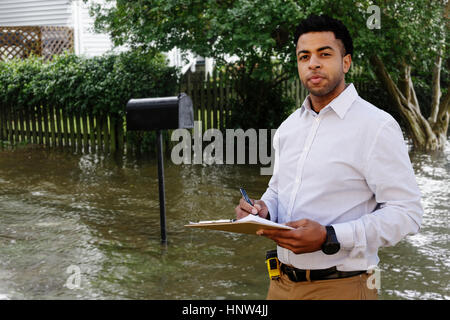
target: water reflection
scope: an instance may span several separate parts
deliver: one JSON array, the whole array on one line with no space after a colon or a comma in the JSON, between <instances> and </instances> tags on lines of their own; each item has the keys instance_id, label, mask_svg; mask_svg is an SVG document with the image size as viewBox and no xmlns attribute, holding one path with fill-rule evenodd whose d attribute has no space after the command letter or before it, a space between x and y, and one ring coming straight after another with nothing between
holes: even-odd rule
<instances>
[{"instance_id":1,"label":"water reflection","mask_svg":"<svg viewBox=\"0 0 450 320\"><path fill-rule=\"evenodd\" d=\"M259 167L238 165L206 166L176 166L165 160L168 245L166 249L160 245L159 211L156 161L153 157L112 159L97 155L78 155L29 146L24 148L0 152L0 299L265 299L268 282L264 261L265 251L274 247L270 240L251 236L201 230L187 230L182 226L189 221L233 217L235 205L240 197L238 187L243 183L251 197L261 195L265 190L269 177L259 175ZM428 154L410 153L422 193L425 213L421 232L402 241L395 247L380 250L381 292L383 299L449 299L449 236L448 221L449 203L450 149L448 145L444 153ZM73 264L81 269L80 289L69 289L67 282L71 275L67 271Z\"/></svg>"}]
</instances>

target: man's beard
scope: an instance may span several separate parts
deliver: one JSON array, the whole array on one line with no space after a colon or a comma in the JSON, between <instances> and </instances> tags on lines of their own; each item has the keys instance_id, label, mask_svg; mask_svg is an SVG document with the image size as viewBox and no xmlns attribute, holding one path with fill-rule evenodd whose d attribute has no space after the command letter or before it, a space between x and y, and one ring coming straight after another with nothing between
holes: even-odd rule
<instances>
[{"instance_id":1,"label":"man's beard","mask_svg":"<svg viewBox=\"0 0 450 320\"><path fill-rule=\"evenodd\" d=\"M302 79L303 86L307 89L309 93L315 96L320 97L325 96L334 91L341 81L341 79L337 78L334 82L330 82L326 85L322 87L318 88L308 85L308 81L307 80L305 84Z\"/></svg>"}]
</instances>

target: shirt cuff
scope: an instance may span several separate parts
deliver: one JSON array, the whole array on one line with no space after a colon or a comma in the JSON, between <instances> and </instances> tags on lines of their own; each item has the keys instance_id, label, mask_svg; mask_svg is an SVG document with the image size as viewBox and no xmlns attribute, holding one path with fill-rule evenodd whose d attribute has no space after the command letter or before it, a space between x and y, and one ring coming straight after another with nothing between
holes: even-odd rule
<instances>
[{"instance_id":1,"label":"shirt cuff","mask_svg":"<svg viewBox=\"0 0 450 320\"><path fill-rule=\"evenodd\" d=\"M338 224L333 224L332 227L334 228L338 242L340 243L341 247L346 249L350 249L354 247L354 243L353 228L351 223L340 223Z\"/></svg>"},{"instance_id":2,"label":"shirt cuff","mask_svg":"<svg viewBox=\"0 0 450 320\"><path fill-rule=\"evenodd\" d=\"M277 211L276 204L273 204L272 201L269 200L264 198L264 194L261 198L261 199L266 205L268 209L270 216L270 220L274 222L277 222Z\"/></svg>"}]
</instances>

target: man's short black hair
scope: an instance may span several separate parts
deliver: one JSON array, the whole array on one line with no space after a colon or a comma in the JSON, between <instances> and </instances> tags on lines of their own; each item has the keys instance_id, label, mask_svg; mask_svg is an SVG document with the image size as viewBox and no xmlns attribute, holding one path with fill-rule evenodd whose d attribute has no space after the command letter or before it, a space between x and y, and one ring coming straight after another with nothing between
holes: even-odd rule
<instances>
[{"instance_id":1,"label":"man's short black hair","mask_svg":"<svg viewBox=\"0 0 450 320\"><path fill-rule=\"evenodd\" d=\"M295 33L294 42L295 46L297 46L298 40L301 35L310 32L330 31L334 33L336 39L340 39L344 45L345 51L344 55L349 54L353 56L353 43L352 39L348 30L342 22L336 19L332 18L325 14L320 16L312 14L305 19L300 22L296 29Z\"/></svg>"}]
</instances>

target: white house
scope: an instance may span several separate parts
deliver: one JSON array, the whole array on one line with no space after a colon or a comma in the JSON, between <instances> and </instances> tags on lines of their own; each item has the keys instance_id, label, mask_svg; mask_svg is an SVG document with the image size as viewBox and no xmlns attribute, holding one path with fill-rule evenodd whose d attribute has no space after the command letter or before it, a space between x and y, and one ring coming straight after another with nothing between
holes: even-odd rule
<instances>
[{"instance_id":1,"label":"white house","mask_svg":"<svg viewBox=\"0 0 450 320\"><path fill-rule=\"evenodd\" d=\"M75 53L90 56L100 55L110 50L117 51L127 50L125 48L114 48L112 42L107 34L102 34L94 33L93 28L93 19L89 14L89 3L85 3L81 0L0 0L0 26L68 26L73 28L74 32L74 45ZM183 60L180 50L175 48L166 54L170 65L180 67L183 73L190 69L194 72L196 66L199 62L204 63L206 72L212 72L213 66L213 60L208 58L206 59L195 57L193 54L187 53L187 61ZM103 0L88 0L91 2L101 3Z\"/></svg>"}]
</instances>

